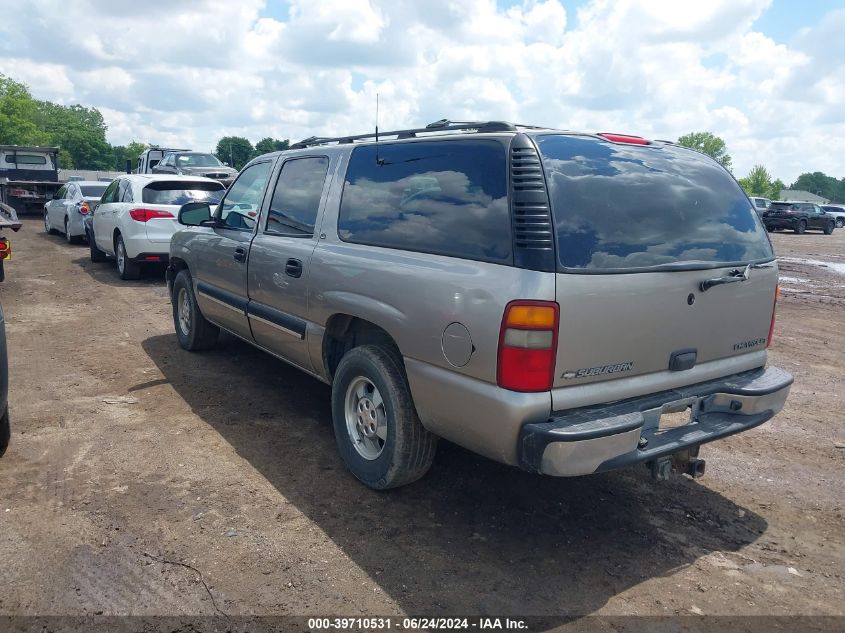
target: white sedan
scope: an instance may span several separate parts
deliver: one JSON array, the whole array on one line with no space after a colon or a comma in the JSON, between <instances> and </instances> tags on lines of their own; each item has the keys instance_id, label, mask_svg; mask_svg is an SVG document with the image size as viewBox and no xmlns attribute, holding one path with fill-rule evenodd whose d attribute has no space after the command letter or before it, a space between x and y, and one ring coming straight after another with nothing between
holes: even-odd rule
<instances>
[{"instance_id":1,"label":"white sedan","mask_svg":"<svg viewBox=\"0 0 845 633\"><path fill-rule=\"evenodd\" d=\"M44 218L45 230L51 234L59 232L64 233L69 243L75 243L85 236L84 219L98 204L109 183L97 181L75 181L66 184L60 188L53 199L46 203Z\"/></svg>"},{"instance_id":2,"label":"white sedan","mask_svg":"<svg viewBox=\"0 0 845 633\"><path fill-rule=\"evenodd\" d=\"M218 203L226 188L222 184L209 178L177 175L127 174L119 177L109 185L93 215L88 237L92 262L103 262L108 255L115 258L120 277L125 280L139 278L142 264L160 264L167 263L171 236L182 227L177 222L178 209L185 203L197 201L206 201L212 204Z\"/></svg>"}]
</instances>

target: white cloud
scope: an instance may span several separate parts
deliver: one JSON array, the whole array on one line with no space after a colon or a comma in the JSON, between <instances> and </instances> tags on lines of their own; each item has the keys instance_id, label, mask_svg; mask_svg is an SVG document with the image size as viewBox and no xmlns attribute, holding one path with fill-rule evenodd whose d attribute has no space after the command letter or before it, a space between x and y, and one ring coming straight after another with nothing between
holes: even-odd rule
<instances>
[{"instance_id":1,"label":"white cloud","mask_svg":"<svg viewBox=\"0 0 845 633\"><path fill-rule=\"evenodd\" d=\"M376 92L381 96L381 128L415 126L442 118L512 120L577 129L625 132L672 139L686 132L708 130L725 138L739 176L759 161L787 182L802 171L823 170L840 177L845 175L845 46L840 35L845 29L845 11L837 11L783 43L755 30L755 22L772 0L717 0L695 3L666 0L593 0L573 12L563 0L528 0L504 9L491 0L295 0L266 7L262 0L175 3L162 1L120 6L105 0L23 3L0 24L0 71L27 83L37 97L96 106L104 113L112 142L142 140L210 148L222 134L243 134L255 141L267 135L295 139L312 135L353 133L373 128ZM64 33L68 24L83 24L82 36L44 38L43 33Z\"/></svg>"}]
</instances>

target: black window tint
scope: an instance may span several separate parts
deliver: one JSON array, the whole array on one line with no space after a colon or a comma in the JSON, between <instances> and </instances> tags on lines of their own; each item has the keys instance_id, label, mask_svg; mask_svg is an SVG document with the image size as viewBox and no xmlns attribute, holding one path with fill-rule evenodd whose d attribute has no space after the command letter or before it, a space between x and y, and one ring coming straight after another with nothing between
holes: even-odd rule
<instances>
[{"instance_id":1,"label":"black window tint","mask_svg":"<svg viewBox=\"0 0 845 633\"><path fill-rule=\"evenodd\" d=\"M512 262L511 231L507 197L506 148L498 141L475 139L455 141L431 141L358 147L352 153L345 180L338 223L339 235L344 241L500 263Z\"/></svg>"},{"instance_id":2,"label":"black window tint","mask_svg":"<svg viewBox=\"0 0 845 633\"><path fill-rule=\"evenodd\" d=\"M142 194L143 202L150 204L177 205L181 206L190 202L199 201L217 204L226 188L221 184L216 182L206 182L198 181L194 182L176 181L154 181L144 187Z\"/></svg>"},{"instance_id":3,"label":"black window tint","mask_svg":"<svg viewBox=\"0 0 845 633\"><path fill-rule=\"evenodd\" d=\"M647 268L680 262L733 263L769 259L774 256L763 228L741 188L722 167L707 157L682 148L664 145L646 146L625 145L566 135L542 135L537 137L548 181L557 236L560 263L564 268L602 270Z\"/></svg>"},{"instance_id":4,"label":"black window tint","mask_svg":"<svg viewBox=\"0 0 845 633\"><path fill-rule=\"evenodd\" d=\"M88 197L101 197L108 185L104 184L102 185L81 185L80 187L83 196Z\"/></svg>"},{"instance_id":5,"label":"black window tint","mask_svg":"<svg viewBox=\"0 0 845 633\"><path fill-rule=\"evenodd\" d=\"M55 195L55 199L64 199L65 195L67 191L67 185L63 185L56 193Z\"/></svg>"},{"instance_id":6,"label":"black window tint","mask_svg":"<svg viewBox=\"0 0 845 633\"><path fill-rule=\"evenodd\" d=\"M5 162L20 165L46 165L47 161L46 157L41 155L15 154L7 154L5 158Z\"/></svg>"},{"instance_id":7,"label":"black window tint","mask_svg":"<svg viewBox=\"0 0 845 633\"><path fill-rule=\"evenodd\" d=\"M284 164L275 188L265 228L269 232L284 234L309 236L313 234L320 201L327 174L329 160L325 157L309 157L300 159L288 160Z\"/></svg>"}]
</instances>

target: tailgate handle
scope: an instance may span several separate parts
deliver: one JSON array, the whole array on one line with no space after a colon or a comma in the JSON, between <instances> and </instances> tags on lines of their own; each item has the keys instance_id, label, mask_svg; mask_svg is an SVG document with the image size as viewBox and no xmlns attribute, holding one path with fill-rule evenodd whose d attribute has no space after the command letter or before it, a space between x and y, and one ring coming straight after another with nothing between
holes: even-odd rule
<instances>
[{"instance_id":1,"label":"tailgate handle","mask_svg":"<svg viewBox=\"0 0 845 633\"><path fill-rule=\"evenodd\" d=\"M712 287L735 282L740 282L748 280L750 276L750 270L752 266L748 265L744 270L734 269L730 271L727 275L719 278L710 279L702 281L699 286L702 292L706 291Z\"/></svg>"}]
</instances>

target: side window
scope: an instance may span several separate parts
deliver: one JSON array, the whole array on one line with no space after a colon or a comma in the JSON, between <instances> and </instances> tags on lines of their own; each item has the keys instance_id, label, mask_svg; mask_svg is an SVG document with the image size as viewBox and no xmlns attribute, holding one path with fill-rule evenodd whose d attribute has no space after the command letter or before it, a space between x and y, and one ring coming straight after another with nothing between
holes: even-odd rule
<instances>
[{"instance_id":1,"label":"side window","mask_svg":"<svg viewBox=\"0 0 845 633\"><path fill-rule=\"evenodd\" d=\"M265 228L268 233L298 236L313 236L316 219L330 161L325 157L310 157L290 160L285 162L275 187Z\"/></svg>"},{"instance_id":2,"label":"side window","mask_svg":"<svg viewBox=\"0 0 845 633\"><path fill-rule=\"evenodd\" d=\"M132 187L131 182L127 180L126 183L127 183L125 188L121 187L121 189L119 193L121 202L134 202Z\"/></svg>"},{"instance_id":3,"label":"side window","mask_svg":"<svg viewBox=\"0 0 845 633\"><path fill-rule=\"evenodd\" d=\"M507 196L507 163L505 146L494 140L475 139L454 141L449 140L363 146L353 150L345 179L338 221L338 234L343 241L506 264L512 262L511 224Z\"/></svg>"},{"instance_id":4,"label":"side window","mask_svg":"<svg viewBox=\"0 0 845 633\"><path fill-rule=\"evenodd\" d=\"M226 227L240 229L253 230L259 212L272 163L268 160L250 166L242 171L237 179L231 186L219 207L218 218Z\"/></svg>"},{"instance_id":5,"label":"side window","mask_svg":"<svg viewBox=\"0 0 845 633\"><path fill-rule=\"evenodd\" d=\"M65 194L65 198L69 200L74 200L78 198L77 189L77 185L69 185Z\"/></svg>"},{"instance_id":6,"label":"side window","mask_svg":"<svg viewBox=\"0 0 845 633\"><path fill-rule=\"evenodd\" d=\"M56 193L54 197L54 199L64 199L68 188L68 185L63 185Z\"/></svg>"},{"instance_id":7,"label":"side window","mask_svg":"<svg viewBox=\"0 0 845 633\"><path fill-rule=\"evenodd\" d=\"M116 193L121 182L121 180L114 180L106 189L101 199L101 204L112 203L116 201Z\"/></svg>"},{"instance_id":8,"label":"side window","mask_svg":"<svg viewBox=\"0 0 845 633\"><path fill-rule=\"evenodd\" d=\"M119 186L117 193L115 195L115 202L119 202L123 201L126 190L130 188L130 184L128 180L121 180Z\"/></svg>"}]
</instances>

